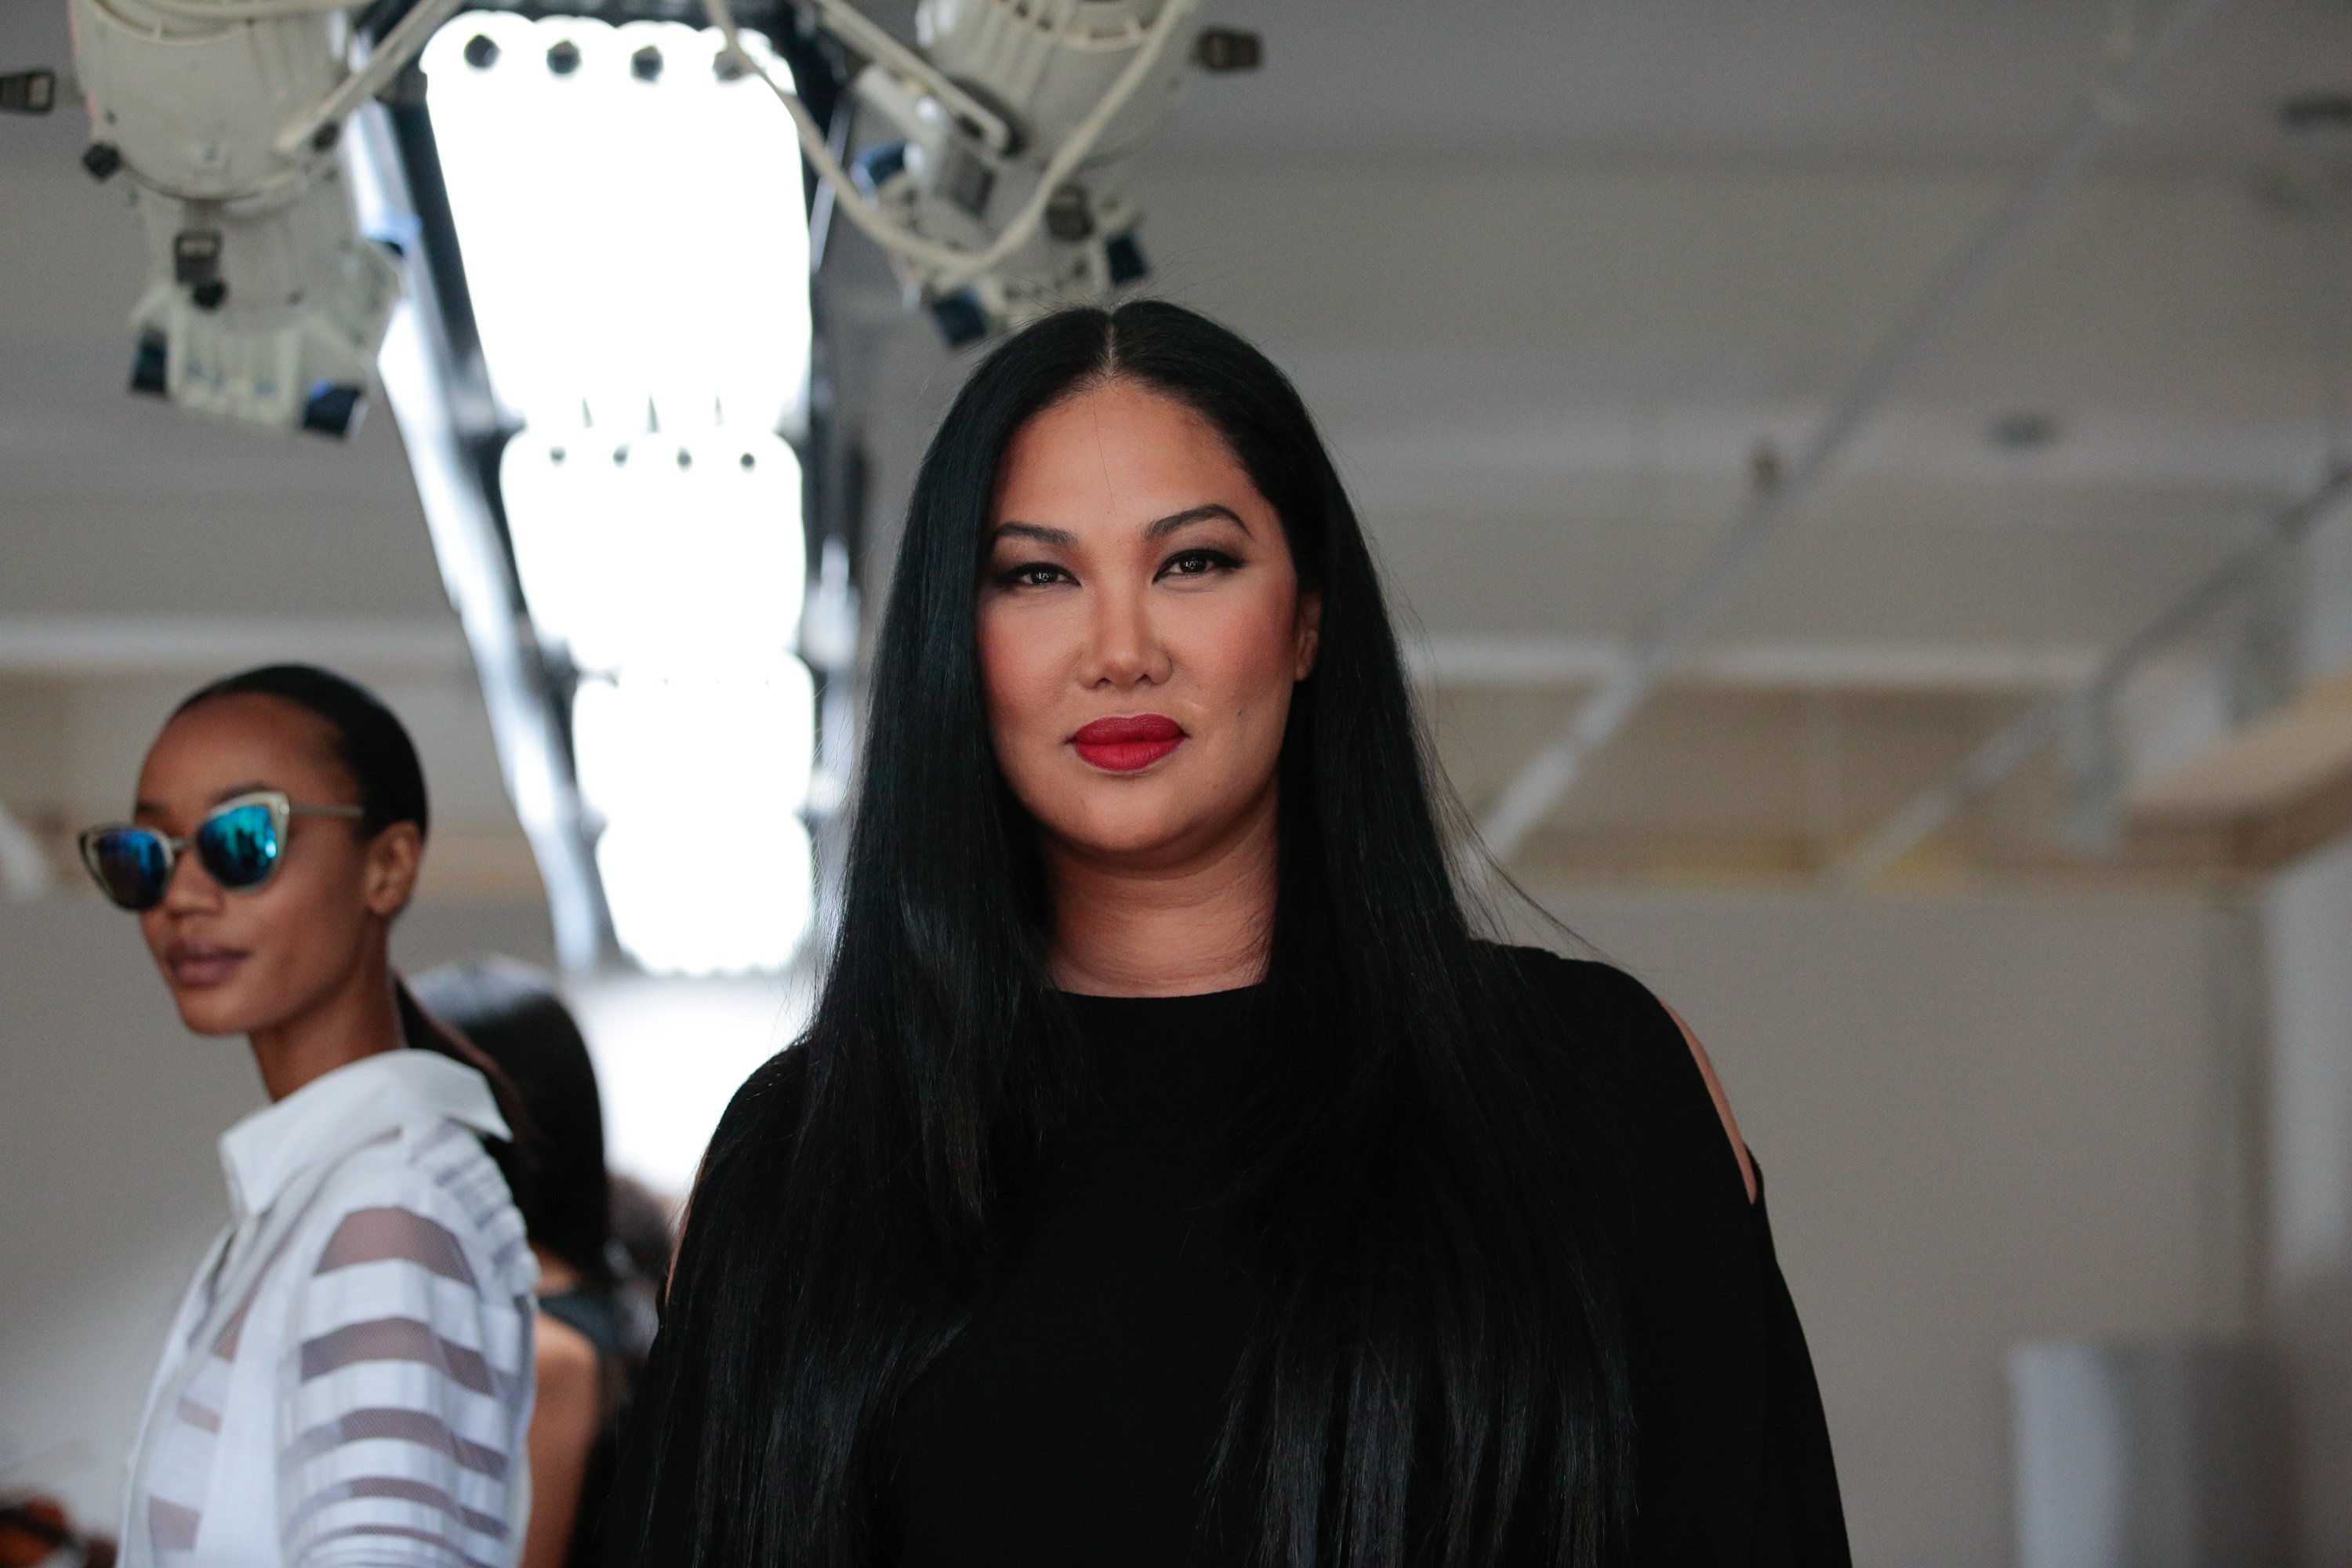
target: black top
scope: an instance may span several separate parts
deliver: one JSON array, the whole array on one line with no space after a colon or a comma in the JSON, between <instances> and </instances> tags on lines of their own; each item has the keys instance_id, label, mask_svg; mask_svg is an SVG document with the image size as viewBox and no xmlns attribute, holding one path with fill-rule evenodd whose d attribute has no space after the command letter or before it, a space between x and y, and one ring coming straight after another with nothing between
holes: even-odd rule
<instances>
[{"instance_id":1,"label":"black top","mask_svg":"<svg viewBox=\"0 0 2352 1568\"><path fill-rule=\"evenodd\" d=\"M916 1384L895 1427L885 1517L895 1568L1241 1568L1246 1536L1204 1507L1204 1483L1253 1303L1250 1281L1217 1222L1246 991L1175 999L1071 998L1096 1091L1041 1194L1036 1216L1003 1284L947 1353ZM1636 1431L1637 1506L1629 1563L1691 1568L1842 1565L1850 1563L1828 1435L1801 1330L1774 1257L1761 1201L1749 1205L1727 1136L1679 1029L1646 990L1617 970L1517 949L1510 954L1583 1064L1627 1177L1613 1221Z\"/></svg>"}]
</instances>

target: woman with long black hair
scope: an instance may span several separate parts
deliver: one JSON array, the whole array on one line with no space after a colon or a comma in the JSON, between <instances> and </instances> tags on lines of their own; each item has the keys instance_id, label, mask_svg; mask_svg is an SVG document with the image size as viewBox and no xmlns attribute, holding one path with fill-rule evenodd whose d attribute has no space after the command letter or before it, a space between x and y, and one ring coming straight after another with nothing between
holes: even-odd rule
<instances>
[{"instance_id":1,"label":"woman with long black hair","mask_svg":"<svg viewBox=\"0 0 2352 1568\"><path fill-rule=\"evenodd\" d=\"M919 470L879 641L839 933L811 1026L738 1095L698 1177L611 1527L621 1563L724 1568L1180 1563L1394 1568L1406 1564L1842 1563L1847 1557L1827 1436L1801 1333L1772 1255L1755 1173L1698 1047L1642 987L1614 969L1479 942L1454 887L1404 677L1370 550L1309 416L1283 374L1244 341L1180 307L1150 302L1049 317L992 353L956 398Z\"/></svg>"}]
</instances>

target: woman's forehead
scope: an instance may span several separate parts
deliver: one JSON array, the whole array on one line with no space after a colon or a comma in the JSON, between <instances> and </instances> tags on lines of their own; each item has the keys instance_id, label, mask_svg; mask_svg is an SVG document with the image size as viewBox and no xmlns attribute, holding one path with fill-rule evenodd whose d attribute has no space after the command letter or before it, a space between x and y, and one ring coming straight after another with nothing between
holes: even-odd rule
<instances>
[{"instance_id":1,"label":"woman's forehead","mask_svg":"<svg viewBox=\"0 0 2352 1568\"><path fill-rule=\"evenodd\" d=\"M298 705L266 694L238 693L212 699L173 716L151 747L139 778L137 803L142 808L200 809L245 788L275 788L307 803L333 804L354 793L354 781L336 752L331 724Z\"/></svg>"},{"instance_id":2,"label":"woman's forehead","mask_svg":"<svg viewBox=\"0 0 2352 1568\"><path fill-rule=\"evenodd\" d=\"M1033 511L1071 514L1068 521L1129 513L1145 521L1232 489L1238 503L1258 500L1245 472L1215 426L1191 406L1130 382L1120 381L1092 387L1038 413L1014 436L1001 470L995 500L996 521L1063 521L1065 516L1027 516Z\"/></svg>"}]
</instances>

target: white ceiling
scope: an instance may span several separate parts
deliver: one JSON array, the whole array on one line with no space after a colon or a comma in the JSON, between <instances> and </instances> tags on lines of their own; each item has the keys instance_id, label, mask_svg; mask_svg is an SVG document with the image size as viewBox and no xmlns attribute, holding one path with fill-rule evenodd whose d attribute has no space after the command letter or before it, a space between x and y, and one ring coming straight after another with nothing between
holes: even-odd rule
<instances>
[{"instance_id":1,"label":"white ceiling","mask_svg":"<svg viewBox=\"0 0 2352 1568\"><path fill-rule=\"evenodd\" d=\"M1768 7L1737 0L1223 0L1218 18L1265 33L1265 70L1202 82L1136 174L1157 289L1234 321L1290 366L1326 425L1408 611L1438 638L1603 639L1633 627L1706 550L1736 507L1758 442L1794 448L1839 385L2063 124L2097 68L2115 0L1791 0ZM1867 644L1899 669L1932 652L2077 659L2126 632L2243 535L2250 516L2306 482L2324 451L2328 360L2305 229L2267 194L2294 159L2275 116L2286 95L2352 86L2352 2L2229 0L2160 77L2149 106L1939 348L1906 377L1861 444L1728 607L1722 637L1838 651ZM0 127L0 613L362 619L417 626L447 615L394 431L380 412L351 444L255 436L127 395L128 312L144 270L135 221L75 164L86 131L71 111ZM874 339L881 541L921 439L960 370L910 321ZM66 62L62 0L0 2L0 66ZM2026 459L1989 450L1986 423L2018 408L2055 416L2058 445ZM1469 736L1470 773L1501 770L1541 724Z\"/></svg>"},{"instance_id":2,"label":"white ceiling","mask_svg":"<svg viewBox=\"0 0 2352 1568\"><path fill-rule=\"evenodd\" d=\"M1255 158L1301 153L1344 158L1443 155L1486 159L1560 156L1612 162L1830 162L1892 167L2007 163L2030 156L2059 126L2121 16L2155 17L2178 0L1222 0L1212 15L1265 36L1265 72L1207 85L1167 147ZM2352 63L2352 6L2340 0L2227 0L2118 155L2127 161L2232 166L2273 155L2276 103L2292 93L2344 87Z\"/></svg>"}]
</instances>

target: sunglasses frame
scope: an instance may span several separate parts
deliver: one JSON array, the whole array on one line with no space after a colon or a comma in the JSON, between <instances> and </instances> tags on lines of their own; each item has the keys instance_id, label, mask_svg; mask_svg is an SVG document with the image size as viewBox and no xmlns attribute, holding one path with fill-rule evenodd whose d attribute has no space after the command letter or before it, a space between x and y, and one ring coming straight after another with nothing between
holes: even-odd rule
<instances>
[{"instance_id":1,"label":"sunglasses frame","mask_svg":"<svg viewBox=\"0 0 2352 1568\"><path fill-rule=\"evenodd\" d=\"M273 838L280 847L261 879L243 888L219 884L227 894L257 893L272 881L282 860L291 818L301 816L361 819L366 815L362 806L295 805L284 791L267 789L246 793L221 802L207 811L190 835L177 837L136 823L106 824L84 829L77 839L84 865L101 891L116 907L140 913L163 902L163 893L152 903L142 906L125 905L114 897L99 858L99 844L105 836L119 833L150 834L163 847L164 863L159 887L167 891L182 855L193 847L198 836L216 818L234 810L262 805L269 810Z\"/></svg>"}]
</instances>

